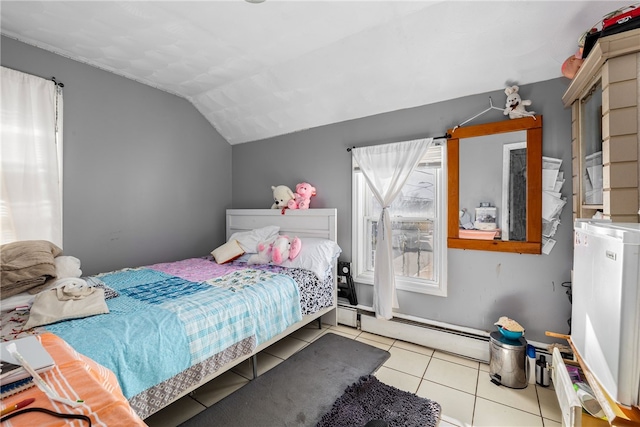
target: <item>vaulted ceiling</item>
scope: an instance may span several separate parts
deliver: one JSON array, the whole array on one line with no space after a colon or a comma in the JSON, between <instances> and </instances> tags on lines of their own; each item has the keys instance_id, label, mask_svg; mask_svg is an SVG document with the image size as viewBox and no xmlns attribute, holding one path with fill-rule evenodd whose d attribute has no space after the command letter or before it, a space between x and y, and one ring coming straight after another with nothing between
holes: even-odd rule
<instances>
[{"instance_id":1,"label":"vaulted ceiling","mask_svg":"<svg viewBox=\"0 0 640 427\"><path fill-rule=\"evenodd\" d=\"M525 84L561 77L561 63L577 50L578 38L609 12L630 3L626 1L291 1L268 0L259 4L240 1L2 1L0 7L2 34L189 99L230 144L259 140L318 126L495 90L510 84Z\"/></svg>"}]
</instances>

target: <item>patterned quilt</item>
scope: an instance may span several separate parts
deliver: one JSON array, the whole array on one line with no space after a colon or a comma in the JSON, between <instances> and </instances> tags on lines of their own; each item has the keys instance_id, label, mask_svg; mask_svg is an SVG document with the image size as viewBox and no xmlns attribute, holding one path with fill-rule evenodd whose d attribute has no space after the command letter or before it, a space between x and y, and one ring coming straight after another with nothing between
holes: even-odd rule
<instances>
[{"instance_id":1,"label":"patterned quilt","mask_svg":"<svg viewBox=\"0 0 640 427\"><path fill-rule=\"evenodd\" d=\"M29 311L14 311L2 314L1 339L8 340L49 331L61 337L78 351L113 371L118 379L124 394L138 415L143 419L168 404L185 389L201 383L202 379L216 372L227 363L239 357L251 354L257 346L278 334L305 315L314 313L333 304L333 279L330 274L321 281L312 271L268 265L255 265L250 268L238 261L223 265L216 264L210 256L132 269L125 269L84 278L90 285L104 288L109 314L71 320L23 331Z\"/></svg>"},{"instance_id":2,"label":"patterned quilt","mask_svg":"<svg viewBox=\"0 0 640 427\"><path fill-rule=\"evenodd\" d=\"M255 336L255 345L259 345L301 319L299 291L294 280L288 276L255 269L242 269L238 266L223 267L203 259L183 260L182 265L193 267L187 276L190 280L164 272L159 266L122 270L93 277L117 292L120 296L108 300L109 314L48 325L46 329L62 338L78 351L113 371L119 379L125 396L129 398L161 382L247 338Z\"/></svg>"}]
</instances>

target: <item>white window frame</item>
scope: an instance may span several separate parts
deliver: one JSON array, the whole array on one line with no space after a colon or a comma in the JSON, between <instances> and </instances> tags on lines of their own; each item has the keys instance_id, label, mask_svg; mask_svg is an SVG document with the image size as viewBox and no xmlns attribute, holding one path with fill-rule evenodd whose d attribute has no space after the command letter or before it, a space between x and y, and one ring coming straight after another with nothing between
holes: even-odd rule
<instances>
[{"instance_id":1,"label":"white window frame","mask_svg":"<svg viewBox=\"0 0 640 427\"><path fill-rule=\"evenodd\" d=\"M423 165L430 152L433 156L433 150L440 150L441 163L436 172L436 202L433 246L435 274L434 280L395 275L396 287L399 290L444 297L447 297L447 245L446 202L447 198L446 145L434 142L420 164ZM359 283L373 285L373 270L366 270L366 242L367 216L365 210L367 193L372 194L367 190L367 185L364 178L357 168L357 164L353 160L352 169L352 229L353 273L354 281ZM402 218L411 220L416 218Z\"/></svg>"}]
</instances>

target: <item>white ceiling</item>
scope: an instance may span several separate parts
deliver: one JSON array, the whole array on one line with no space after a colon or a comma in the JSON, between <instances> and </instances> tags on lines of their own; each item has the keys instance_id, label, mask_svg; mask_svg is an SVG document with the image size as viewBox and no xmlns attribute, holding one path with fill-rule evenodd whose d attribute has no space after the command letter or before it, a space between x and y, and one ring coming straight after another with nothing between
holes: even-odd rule
<instances>
[{"instance_id":1,"label":"white ceiling","mask_svg":"<svg viewBox=\"0 0 640 427\"><path fill-rule=\"evenodd\" d=\"M577 38L610 11L631 3L626 1L291 1L267 0L259 5L241 1L36 1L2 1L0 5L0 33L189 99L230 144L253 141L328 124L499 89L514 83L519 85L561 77L560 66L567 57L577 51Z\"/></svg>"}]
</instances>

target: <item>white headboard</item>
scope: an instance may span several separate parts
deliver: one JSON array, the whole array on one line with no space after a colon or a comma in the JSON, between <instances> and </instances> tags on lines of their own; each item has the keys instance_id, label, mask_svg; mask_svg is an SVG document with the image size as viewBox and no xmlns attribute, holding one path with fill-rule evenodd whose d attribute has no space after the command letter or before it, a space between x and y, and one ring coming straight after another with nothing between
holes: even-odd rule
<instances>
[{"instance_id":1,"label":"white headboard","mask_svg":"<svg viewBox=\"0 0 640 427\"><path fill-rule=\"evenodd\" d=\"M283 215L281 209L227 209L226 214L226 240L235 232L245 231L270 225L280 226L280 234L286 234L290 236L307 237L317 237L326 238L337 242L337 209L333 208L321 209L313 209L293 210L286 209Z\"/></svg>"}]
</instances>

